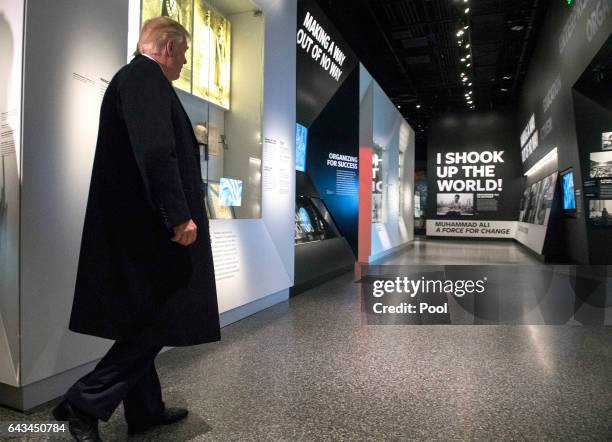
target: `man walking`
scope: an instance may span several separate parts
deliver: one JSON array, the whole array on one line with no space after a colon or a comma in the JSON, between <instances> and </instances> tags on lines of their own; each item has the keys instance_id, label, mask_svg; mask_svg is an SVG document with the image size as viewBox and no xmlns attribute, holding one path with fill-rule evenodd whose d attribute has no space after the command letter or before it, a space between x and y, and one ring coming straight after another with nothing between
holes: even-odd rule
<instances>
[{"instance_id":1,"label":"man walking","mask_svg":"<svg viewBox=\"0 0 612 442\"><path fill-rule=\"evenodd\" d=\"M129 434L141 433L153 426L173 423L187 416L187 409L165 408L153 359L164 346L187 346L220 340L218 309L208 222L203 210L199 149L189 120L170 82L180 77L190 37L188 31L175 21L164 16L146 21L142 28L135 58L118 72L110 83L102 102L99 132L84 227L70 329L77 332L114 340L114 344L93 371L74 384L65 395L65 400L52 411L57 420L68 420L71 433L77 441L99 441L98 420L107 421L122 401Z\"/></svg>"}]
</instances>

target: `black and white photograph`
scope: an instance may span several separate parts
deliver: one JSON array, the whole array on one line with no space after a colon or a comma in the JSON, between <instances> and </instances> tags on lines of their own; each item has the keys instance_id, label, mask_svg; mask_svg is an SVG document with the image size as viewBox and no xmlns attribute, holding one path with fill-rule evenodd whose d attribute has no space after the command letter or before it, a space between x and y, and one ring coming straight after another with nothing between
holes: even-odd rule
<instances>
[{"instance_id":1,"label":"black and white photograph","mask_svg":"<svg viewBox=\"0 0 612 442\"><path fill-rule=\"evenodd\" d=\"M522 197L521 198L519 209L519 217L518 221L521 222L525 222L525 217L530 201L530 188L526 188L523 193Z\"/></svg>"},{"instance_id":2,"label":"black and white photograph","mask_svg":"<svg viewBox=\"0 0 612 442\"><path fill-rule=\"evenodd\" d=\"M602 134L602 150L612 150L612 132L605 132L603 133Z\"/></svg>"},{"instance_id":3,"label":"black and white photograph","mask_svg":"<svg viewBox=\"0 0 612 442\"><path fill-rule=\"evenodd\" d=\"M474 212L473 194L469 193L441 193L437 195L437 215L448 216L446 217L465 216L472 216Z\"/></svg>"},{"instance_id":4,"label":"black and white photograph","mask_svg":"<svg viewBox=\"0 0 612 442\"><path fill-rule=\"evenodd\" d=\"M538 202L538 197L540 193L540 190L542 183L541 181L531 184L530 191L529 202L526 208L525 216L523 222L534 224L535 220L535 216Z\"/></svg>"},{"instance_id":5,"label":"black and white photograph","mask_svg":"<svg viewBox=\"0 0 612 442\"><path fill-rule=\"evenodd\" d=\"M594 226L599 227L612 227L612 219L610 215L612 214L612 200L589 200L589 219Z\"/></svg>"},{"instance_id":6,"label":"black and white photograph","mask_svg":"<svg viewBox=\"0 0 612 442\"><path fill-rule=\"evenodd\" d=\"M611 151L601 152L590 152L590 178L612 178L612 149Z\"/></svg>"},{"instance_id":7,"label":"black and white photograph","mask_svg":"<svg viewBox=\"0 0 612 442\"><path fill-rule=\"evenodd\" d=\"M547 220L548 209L551 208L554 195L556 180L556 173L550 175L541 181L538 197L534 220L534 224L545 225Z\"/></svg>"}]
</instances>

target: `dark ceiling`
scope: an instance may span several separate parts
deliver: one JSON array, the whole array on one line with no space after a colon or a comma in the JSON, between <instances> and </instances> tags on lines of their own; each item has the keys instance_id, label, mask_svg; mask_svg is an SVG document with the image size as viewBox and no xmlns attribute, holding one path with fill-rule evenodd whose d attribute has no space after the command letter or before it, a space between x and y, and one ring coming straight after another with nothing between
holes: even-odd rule
<instances>
[{"instance_id":1,"label":"dark ceiling","mask_svg":"<svg viewBox=\"0 0 612 442\"><path fill-rule=\"evenodd\" d=\"M385 91L417 133L417 159L423 159L428 122L435 115L450 110L488 109L511 105L515 103L538 36L538 30L544 19L548 0L319 0L317 1L350 45L359 58Z\"/></svg>"}]
</instances>

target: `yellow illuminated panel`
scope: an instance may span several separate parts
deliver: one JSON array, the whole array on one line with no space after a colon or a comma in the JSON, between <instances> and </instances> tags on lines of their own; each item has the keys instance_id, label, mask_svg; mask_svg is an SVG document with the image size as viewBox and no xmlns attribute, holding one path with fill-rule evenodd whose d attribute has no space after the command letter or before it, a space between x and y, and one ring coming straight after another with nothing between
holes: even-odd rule
<instances>
[{"instance_id":1,"label":"yellow illuminated panel","mask_svg":"<svg viewBox=\"0 0 612 442\"><path fill-rule=\"evenodd\" d=\"M192 18L193 13L192 0L142 0L142 8L141 25L146 20L161 16L167 16L177 21L182 25L193 35ZM187 63L182 69L180 78L173 82L174 86L189 93L191 92L192 60L192 46L191 44L186 54Z\"/></svg>"},{"instance_id":2,"label":"yellow illuminated panel","mask_svg":"<svg viewBox=\"0 0 612 442\"><path fill-rule=\"evenodd\" d=\"M231 25L229 21L206 3L201 0L142 0L142 15L141 22L159 16L167 16L181 23L192 35L192 41L186 55L187 63L182 70L180 78L173 83L175 87L216 104L226 109L230 108L230 71Z\"/></svg>"},{"instance_id":3,"label":"yellow illuminated panel","mask_svg":"<svg viewBox=\"0 0 612 442\"><path fill-rule=\"evenodd\" d=\"M228 20L204 2L200 0L195 0L194 27L194 44L193 95L203 98L224 108L229 109L230 103L230 73L231 25Z\"/></svg>"}]
</instances>

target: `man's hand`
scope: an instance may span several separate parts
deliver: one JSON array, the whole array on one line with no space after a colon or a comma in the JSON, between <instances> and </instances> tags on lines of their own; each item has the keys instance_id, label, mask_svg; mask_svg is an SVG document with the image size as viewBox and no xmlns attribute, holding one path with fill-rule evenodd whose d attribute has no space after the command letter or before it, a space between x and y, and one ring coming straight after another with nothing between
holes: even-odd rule
<instances>
[{"instance_id":1,"label":"man's hand","mask_svg":"<svg viewBox=\"0 0 612 442\"><path fill-rule=\"evenodd\" d=\"M180 225L173 227L174 232L174 236L171 240L185 246L192 244L196 240L197 234L197 227L195 223L190 219L190 220Z\"/></svg>"}]
</instances>

